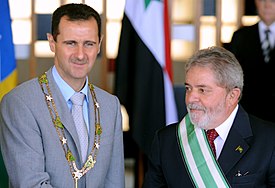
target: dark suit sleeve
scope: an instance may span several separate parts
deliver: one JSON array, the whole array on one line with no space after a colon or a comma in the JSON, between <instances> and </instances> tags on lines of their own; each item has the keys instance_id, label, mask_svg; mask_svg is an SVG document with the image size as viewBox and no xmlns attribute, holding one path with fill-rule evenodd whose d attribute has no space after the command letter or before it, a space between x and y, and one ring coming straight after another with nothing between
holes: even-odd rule
<instances>
[{"instance_id":1,"label":"dark suit sleeve","mask_svg":"<svg viewBox=\"0 0 275 188\"><path fill-rule=\"evenodd\" d=\"M272 156L268 172L267 183L268 186L269 184L269 187L275 187L275 147L274 145L273 150Z\"/></svg>"},{"instance_id":2,"label":"dark suit sleeve","mask_svg":"<svg viewBox=\"0 0 275 188\"><path fill-rule=\"evenodd\" d=\"M161 167L160 154L160 148L159 137L158 132L157 132L152 143L151 152L151 153L148 160L148 170L145 176L143 187L144 188L150 188L154 187L163 188L167 187L167 183L166 183L164 175Z\"/></svg>"},{"instance_id":3,"label":"dark suit sleeve","mask_svg":"<svg viewBox=\"0 0 275 188\"><path fill-rule=\"evenodd\" d=\"M0 155L0 187L8 187L8 177L4 163L2 157L1 152ZM1 151L1 147L0 149Z\"/></svg>"},{"instance_id":4,"label":"dark suit sleeve","mask_svg":"<svg viewBox=\"0 0 275 188\"><path fill-rule=\"evenodd\" d=\"M235 32L234 32L230 43L229 45L229 49L227 50L231 51L237 58L239 51L238 53L238 49L239 49L241 44L240 44L242 40L241 40L239 36L240 36L239 32L237 31Z\"/></svg>"}]
</instances>

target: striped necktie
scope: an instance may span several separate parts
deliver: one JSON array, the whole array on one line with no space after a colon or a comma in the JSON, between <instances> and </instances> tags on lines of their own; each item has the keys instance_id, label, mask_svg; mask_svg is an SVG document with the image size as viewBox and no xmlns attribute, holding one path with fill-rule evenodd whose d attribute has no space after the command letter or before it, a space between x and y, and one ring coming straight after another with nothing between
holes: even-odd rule
<instances>
[{"instance_id":1,"label":"striped necktie","mask_svg":"<svg viewBox=\"0 0 275 188\"><path fill-rule=\"evenodd\" d=\"M267 29L265 31L265 37L263 41L262 42L262 47L264 59L265 63L268 63L270 59L270 55L271 47L269 39L269 35L270 31L271 30Z\"/></svg>"},{"instance_id":2,"label":"striped necktie","mask_svg":"<svg viewBox=\"0 0 275 188\"><path fill-rule=\"evenodd\" d=\"M214 144L214 140L219 136L215 129L211 129L207 131L207 137L211 148L213 152L215 159L216 157L216 149Z\"/></svg>"},{"instance_id":3,"label":"striped necktie","mask_svg":"<svg viewBox=\"0 0 275 188\"><path fill-rule=\"evenodd\" d=\"M72 114L75 124L79 139L80 143L81 153L82 161L85 161L86 159L87 152L88 148L88 134L86 125L84 120L83 111L83 103L85 95L82 93L78 93L80 92L76 93L75 93L70 99L73 104L72 107Z\"/></svg>"}]
</instances>

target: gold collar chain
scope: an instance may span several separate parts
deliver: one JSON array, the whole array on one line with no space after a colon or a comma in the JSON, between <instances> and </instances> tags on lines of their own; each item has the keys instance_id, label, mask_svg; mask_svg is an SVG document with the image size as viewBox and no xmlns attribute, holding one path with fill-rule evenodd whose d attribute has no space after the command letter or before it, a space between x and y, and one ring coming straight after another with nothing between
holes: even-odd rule
<instances>
[{"instance_id":1,"label":"gold collar chain","mask_svg":"<svg viewBox=\"0 0 275 188\"><path fill-rule=\"evenodd\" d=\"M102 131L102 129L100 123L100 119L99 104L97 101L96 96L93 85L89 83L88 84L92 97L94 105L95 119L95 129L94 144L92 149L89 155L88 156L86 161L81 169L77 168L75 160L76 160L69 147L67 143L67 140L65 135L64 126L57 111L55 103L53 99L51 91L48 83L49 83L46 73L45 73L38 78L42 91L43 91L50 115L52 119L53 124L56 130L67 160L70 167L70 170L73 178L75 182L75 188L77 188L77 181L86 174L89 170L93 168L96 162L96 159L97 153L100 147L100 138Z\"/></svg>"}]
</instances>

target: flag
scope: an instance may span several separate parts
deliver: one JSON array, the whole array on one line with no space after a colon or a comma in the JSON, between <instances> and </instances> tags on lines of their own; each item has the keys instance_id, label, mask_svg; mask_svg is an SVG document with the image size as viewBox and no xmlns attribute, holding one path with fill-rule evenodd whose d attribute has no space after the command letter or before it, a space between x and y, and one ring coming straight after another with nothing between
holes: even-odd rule
<instances>
[{"instance_id":1,"label":"flag","mask_svg":"<svg viewBox=\"0 0 275 188\"><path fill-rule=\"evenodd\" d=\"M16 63L14 49L12 35L11 24L11 20L8 0L0 0L0 10L1 14L0 19L0 26L1 24L0 31L0 101L4 95L17 85L17 78Z\"/></svg>"},{"instance_id":2,"label":"flag","mask_svg":"<svg viewBox=\"0 0 275 188\"><path fill-rule=\"evenodd\" d=\"M129 123L133 138L144 153L148 155L150 150L152 140L157 129L178 121L176 107L173 90L172 79L172 72L170 52L170 27L168 15L168 9L167 0L162 1L158 0L126 0L124 16L122 22L122 27L118 55L116 61L115 93L120 100L121 104L125 106L129 116Z\"/></svg>"}]
</instances>

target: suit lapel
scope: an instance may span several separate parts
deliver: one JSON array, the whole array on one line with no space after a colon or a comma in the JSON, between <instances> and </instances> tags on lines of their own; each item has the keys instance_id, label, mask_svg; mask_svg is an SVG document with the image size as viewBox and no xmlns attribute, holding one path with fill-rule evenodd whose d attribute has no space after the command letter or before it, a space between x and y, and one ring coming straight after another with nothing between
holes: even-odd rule
<instances>
[{"instance_id":1,"label":"suit lapel","mask_svg":"<svg viewBox=\"0 0 275 188\"><path fill-rule=\"evenodd\" d=\"M95 112L93 100L92 96L90 91L88 92L89 104L89 142L88 149L89 153L91 152L93 145L91 144L94 144L94 140L95 134L94 136L95 130Z\"/></svg>"},{"instance_id":2,"label":"suit lapel","mask_svg":"<svg viewBox=\"0 0 275 188\"><path fill-rule=\"evenodd\" d=\"M56 105L56 108L62 122L69 135L66 135L67 139L71 137L74 144L77 148L77 151L80 155L80 145L77 133L72 116L65 100L57 85L56 84L52 75L52 70L51 68L48 72L47 70L47 75L49 82L49 87L51 88L52 96ZM70 148L72 151L73 152L72 148Z\"/></svg>"},{"instance_id":3,"label":"suit lapel","mask_svg":"<svg viewBox=\"0 0 275 188\"><path fill-rule=\"evenodd\" d=\"M255 48L257 48L259 52L259 53L263 54L262 47L261 48L261 43L260 36L258 23L252 26L254 32L253 33L253 37L252 35L251 41L255 41L256 45ZM264 57L263 58L264 60Z\"/></svg>"},{"instance_id":4,"label":"suit lapel","mask_svg":"<svg viewBox=\"0 0 275 188\"><path fill-rule=\"evenodd\" d=\"M275 54L275 48L274 46L270 52L270 61L268 62L274 62Z\"/></svg>"},{"instance_id":5,"label":"suit lapel","mask_svg":"<svg viewBox=\"0 0 275 188\"><path fill-rule=\"evenodd\" d=\"M239 106L239 109L233 124L227 138L218 161L224 173L227 174L243 156L248 151L249 147L249 140L252 136L252 132L249 121L248 114L243 110L241 106Z\"/></svg>"}]
</instances>

